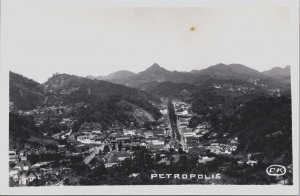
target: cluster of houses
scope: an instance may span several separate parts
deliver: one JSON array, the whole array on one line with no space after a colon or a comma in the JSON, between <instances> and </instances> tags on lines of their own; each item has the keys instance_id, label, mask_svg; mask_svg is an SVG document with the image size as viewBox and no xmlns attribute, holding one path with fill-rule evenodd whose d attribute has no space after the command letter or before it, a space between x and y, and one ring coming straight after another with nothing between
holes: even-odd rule
<instances>
[{"instance_id":1,"label":"cluster of houses","mask_svg":"<svg viewBox=\"0 0 300 196\"><path fill-rule=\"evenodd\" d=\"M47 121L55 120L61 119L61 122L59 122L60 125L64 125L70 128L70 127L77 121L71 118L61 118L67 114L71 113L72 110L70 106L37 106L35 109L23 111L24 110L16 110L16 109L13 102L10 102L10 112L15 112L23 116L30 116L34 117L35 121L35 125L38 127L42 125Z\"/></svg>"},{"instance_id":2,"label":"cluster of houses","mask_svg":"<svg viewBox=\"0 0 300 196\"><path fill-rule=\"evenodd\" d=\"M170 148L170 139L167 124L163 123L159 125L150 127L150 130L146 130L145 128L135 127L126 128L118 126L113 126L107 130L102 129L101 125L96 123L83 123L80 128L78 134L77 132L76 141L81 145L90 147L91 152L85 158L85 163L87 164L91 162L95 158L100 160L104 162L106 167L110 167L117 164L123 159L122 156L125 155L127 156L129 152L133 152L133 150L139 148L144 147L148 149L153 152L157 152L165 150ZM111 159L106 158L109 154L113 154L117 158ZM111 160L119 160L116 162L112 162ZM120 154L122 150L123 154L121 157ZM106 156L99 159L99 156L105 156ZM116 150L119 153L115 153Z\"/></svg>"},{"instance_id":3,"label":"cluster of houses","mask_svg":"<svg viewBox=\"0 0 300 196\"><path fill-rule=\"evenodd\" d=\"M68 130L63 130L60 132L52 135L52 139L53 138L57 140L61 140L59 139L63 140L67 138L71 135L72 131L72 129ZM44 136L47 136L47 133L45 133Z\"/></svg>"},{"instance_id":4,"label":"cluster of houses","mask_svg":"<svg viewBox=\"0 0 300 196\"><path fill-rule=\"evenodd\" d=\"M239 142L237 137L234 138L225 140L224 141L223 143L210 143L210 145L205 147L208 151L209 149L211 153L218 154L232 154L232 152L236 151Z\"/></svg>"},{"instance_id":5,"label":"cluster of houses","mask_svg":"<svg viewBox=\"0 0 300 196\"><path fill-rule=\"evenodd\" d=\"M154 126L151 130L139 129L140 130L135 129L131 130L129 129L125 129L120 133L114 134L114 137L110 137L110 139L106 139L107 143L113 144L113 143L117 144L122 143L124 148L129 147L129 149L132 149L132 146L136 146L145 147L149 149L151 151L163 150L169 148L170 137L169 136L167 131L163 129L159 126Z\"/></svg>"},{"instance_id":6,"label":"cluster of houses","mask_svg":"<svg viewBox=\"0 0 300 196\"><path fill-rule=\"evenodd\" d=\"M190 148L202 146L207 150L208 150L212 153L217 154L232 154L232 152L236 151L239 142L237 137L220 141L216 140L211 140L205 144L200 142L202 137L206 136L210 139L215 138L219 135L215 132L212 132L210 123L206 122L201 123L195 128L189 128L189 122L192 116L191 109L191 105L187 103L180 101L173 101L174 106L177 117L177 126L183 142L184 150L188 151ZM227 137L230 133L223 133L223 137ZM222 87L219 85L215 84L216 89Z\"/></svg>"},{"instance_id":7,"label":"cluster of houses","mask_svg":"<svg viewBox=\"0 0 300 196\"><path fill-rule=\"evenodd\" d=\"M123 127L116 125L111 126L108 130L104 130L99 122L86 122L81 125L78 132L74 133L71 128L76 121L71 118L60 118L59 124L69 128L53 135L52 138L56 140L67 140L75 148L66 149L66 145L57 145L58 149L55 153L63 152L67 155L82 156L85 163L92 166L91 161L95 159L97 163L102 162L107 169L121 163L125 160L134 158L133 151L138 148L144 147L151 151L154 156L160 156L158 163L168 165L172 163L176 163L180 157L179 148L180 144L185 152L197 151L199 156L198 160L198 164L205 164L215 160L216 158L211 156L207 156L206 151L218 155L230 155L237 150L239 142L238 137L232 138L228 138L228 133L223 133L223 139L218 139L218 134L212 131L210 123L206 122L201 122L196 128L189 128L189 122L193 115L190 104L180 101L173 101L177 122L178 134L180 139L172 137L168 115L168 109L166 104L159 105L162 116L157 125L151 125L149 129L138 127ZM26 151L21 151L11 150L9 153L10 166L9 174L11 181L17 186L26 186L34 182L39 182L45 185L60 185L72 169L63 166L59 167L53 167L51 162L39 162L31 165L27 158L28 153L38 154L47 152L44 146L37 149L32 148ZM38 108L34 110L25 112L21 111L22 115L34 115L38 113L42 114L51 111L61 115L69 107L52 107L46 108ZM239 162L253 166L257 164L257 160L249 158ZM171 148L175 149L175 153L167 157L164 152L169 152ZM42 120L36 122L40 125L44 122ZM265 137L272 137L272 135Z\"/></svg>"},{"instance_id":8,"label":"cluster of houses","mask_svg":"<svg viewBox=\"0 0 300 196\"><path fill-rule=\"evenodd\" d=\"M236 92L246 93L253 90L255 89L252 87L250 87L246 85L236 85L229 83L219 84L215 83L214 85L213 83L213 87L217 89L224 89L229 91Z\"/></svg>"},{"instance_id":9,"label":"cluster of houses","mask_svg":"<svg viewBox=\"0 0 300 196\"><path fill-rule=\"evenodd\" d=\"M102 161L105 165L105 167L111 167L121 162L126 158L133 158L132 153L134 149L144 147L153 153L158 154L171 148L178 148L178 143L176 140L172 139L169 127L167 106L162 104L160 108L163 114L157 125L151 125L149 129L138 127L134 127L126 128L118 126L113 126L107 130L103 130L100 125L88 123L84 123L79 130L80 135L78 135L76 140L83 145L90 146L88 145L98 146L97 149L100 147L102 152L95 150L90 153L91 154L85 157L86 163L90 163L91 159L90 158L98 159L98 161ZM105 150L105 147L109 149L109 151ZM96 139L100 139L98 143ZM102 153L104 149L105 153Z\"/></svg>"},{"instance_id":10,"label":"cluster of houses","mask_svg":"<svg viewBox=\"0 0 300 196\"><path fill-rule=\"evenodd\" d=\"M81 135L78 135L76 140L81 143L84 144L102 144L104 141L103 135L103 131L100 129L102 128L100 124L101 123L93 122L86 122L81 125L79 130L80 134Z\"/></svg>"},{"instance_id":11,"label":"cluster of houses","mask_svg":"<svg viewBox=\"0 0 300 196\"><path fill-rule=\"evenodd\" d=\"M102 137L96 134L93 134L92 133L83 135L77 137L77 141L82 143L83 144L102 144L104 140Z\"/></svg>"},{"instance_id":12,"label":"cluster of houses","mask_svg":"<svg viewBox=\"0 0 300 196\"><path fill-rule=\"evenodd\" d=\"M269 89L268 92L270 94L273 96L275 96L280 97L281 95L281 90L278 88L274 88L276 89Z\"/></svg>"},{"instance_id":13,"label":"cluster of houses","mask_svg":"<svg viewBox=\"0 0 300 196\"><path fill-rule=\"evenodd\" d=\"M25 111L21 110L18 110L19 115L33 115L37 114L41 115L50 113L50 112L54 113L58 115L61 115L67 112L70 112L71 110L72 109L68 106L38 106L34 109ZM13 103L12 104L13 106Z\"/></svg>"},{"instance_id":14,"label":"cluster of houses","mask_svg":"<svg viewBox=\"0 0 300 196\"><path fill-rule=\"evenodd\" d=\"M199 155L198 162L200 164L205 164L215 160L215 157L211 156L206 156L206 151L217 155L230 155L237 150L239 143L238 137L228 138L229 133L222 133L223 137L219 139L219 134L211 130L211 125L207 122L203 122L199 124L196 128L189 128L189 122L192 116L190 105L184 102L178 101L173 101L174 106L177 117L177 125L179 132L181 135L181 142L183 149L187 152L193 153L193 151L197 151L198 157ZM259 162L255 159L251 159L249 156L247 159L243 160L242 159L237 162L239 164L246 164L252 166L256 165ZM215 83L215 88L229 88L229 90L234 90L241 91L250 90L243 87L239 87L233 88L233 86L228 85L222 86Z\"/></svg>"},{"instance_id":15,"label":"cluster of houses","mask_svg":"<svg viewBox=\"0 0 300 196\"><path fill-rule=\"evenodd\" d=\"M189 126L189 122L194 114L191 111L191 105L187 103L180 101L173 101L174 109L175 109L175 113L177 116L177 126L181 139L181 143L183 147L183 149L187 152L192 148L200 145L200 138L210 133L211 127L211 125L207 122L200 123L196 128L190 128Z\"/></svg>"},{"instance_id":16,"label":"cluster of houses","mask_svg":"<svg viewBox=\"0 0 300 196\"><path fill-rule=\"evenodd\" d=\"M120 163L126 159L133 159L133 152L131 151L120 151L114 150L116 151L112 151L106 154L101 157L103 160L105 164L106 169L107 168L111 167Z\"/></svg>"},{"instance_id":17,"label":"cluster of houses","mask_svg":"<svg viewBox=\"0 0 300 196\"><path fill-rule=\"evenodd\" d=\"M175 114L178 116L183 116L192 117L193 113L192 115L191 108L191 104L185 103L187 102L179 101L174 100L172 103L173 103L175 111Z\"/></svg>"},{"instance_id":18,"label":"cluster of houses","mask_svg":"<svg viewBox=\"0 0 300 196\"><path fill-rule=\"evenodd\" d=\"M66 167L62 167L56 168L51 166L52 162L51 161L47 162L38 162L32 165L27 158L28 152L25 150L16 151L18 150L9 150L9 161L10 165L9 170L9 175L11 186L26 186L33 182L45 185L54 185L61 181L63 177L70 173L71 169Z\"/></svg>"},{"instance_id":19,"label":"cluster of houses","mask_svg":"<svg viewBox=\"0 0 300 196\"><path fill-rule=\"evenodd\" d=\"M209 133L210 133L210 124L206 122L199 124L196 128L196 129L189 128L185 126L181 126L183 125L181 123L179 124L179 128L180 128L185 139L185 140L189 137L200 138ZM182 122L180 117L179 119L179 123L180 122Z\"/></svg>"},{"instance_id":20,"label":"cluster of houses","mask_svg":"<svg viewBox=\"0 0 300 196\"><path fill-rule=\"evenodd\" d=\"M213 85L214 88L219 89L224 89L233 92L237 92L244 93L244 94L254 90L254 87L252 87L248 85L237 85L230 83L225 83L221 84L215 83ZM273 88L271 89L267 89L269 94L273 96L277 96L279 97L281 96L281 92L280 88ZM266 84L262 82L258 79L253 80L255 81L250 81L250 80L248 81L252 83L256 86L258 86L263 88L267 88L270 87Z\"/></svg>"}]
</instances>

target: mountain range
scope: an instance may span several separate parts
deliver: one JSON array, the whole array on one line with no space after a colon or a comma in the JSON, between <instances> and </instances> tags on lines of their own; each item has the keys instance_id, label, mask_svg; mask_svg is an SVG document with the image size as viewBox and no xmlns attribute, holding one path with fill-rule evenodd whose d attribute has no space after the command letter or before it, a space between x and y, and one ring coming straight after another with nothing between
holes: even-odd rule
<instances>
[{"instance_id":1,"label":"mountain range","mask_svg":"<svg viewBox=\"0 0 300 196\"><path fill-rule=\"evenodd\" d=\"M159 119L161 115L153 102L160 102L160 98L177 98L190 104L193 115L188 125L191 129L197 127L199 123L210 122L213 132L223 137L225 132L231 137L239 137L238 151L242 153L259 154L261 160L267 164L275 164L290 165L292 161L291 102L290 73L290 67L280 68L274 68L268 71L260 72L239 64L218 64L202 70L195 70L188 72L169 71L156 64L139 73L134 73L124 70L113 73L107 76L93 77L82 77L66 74L55 74L42 84L16 73L10 72L9 82L10 98L10 119L9 126L10 148L22 148L24 144L48 146L57 141L42 136L57 133L67 128L60 126L61 119L68 118L75 120L71 130L76 133L84 122L98 122L105 131L115 125L119 125L127 127L134 125L144 125ZM41 111L28 116L19 114L20 110L27 110ZM66 108L63 113L56 112L56 108ZM43 120L42 126L37 127L36 122Z\"/></svg>"},{"instance_id":2,"label":"mountain range","mask_svg":"<svg viewBox=\"0 0 300 196\"><path fill-rule=\"evenodd\" d=\"M154 117L158 117L159 113L150 102L153 101L159 101L158 97L175 97L189 100L193 103L200 103L198 107L194 104L194 110L199 111L202 101L210 96L219 96L221 100L226 100L231 97L236 100L242 98L242 100L249 99L249 97L262 95L271 96L278 95L290 91L290 67L282 68L274 68L268 71L260 72L240 64L218 64L202 70L195 70L188 72L169 71L155 63L144 71L137 73L138 74L124 70L112 73L107 76L94 77L90 76L87 78L66 74L55 74L44 83L40 84L30 79L16 73L10 72L10 100L16 109L26 110L33 109L37 106L71 105L74 110L81 110L86 112L76 112L83 120L90 119L99 120L108 125L117 119L123 119L121 123L127 123L131 121L135 118L134 113L135 109L141 109ZM81 113L89 114L84 117Z\"/></svg>"},{"instance_id":3,"label":"mountain range","mask_svg":"<svg viewBox=\"0 0 300 196\"><path fill-rule=\"evenodd\" d=\"M131 77L135 75L135 73L125 70L119 70L121 71L117 71L110 74L106 76L101 76L101 75L96 77L94 76L88 76L86 77L90 79L107 80L121 80Z\"/></svg>"},{"instance_id":4,"label":"mountain range","mask_svg":"<svg viewBox=\"0 0 300 196\"><path fill-rule=\"evenodd\" d=\"M137 74L124 70L100 77L82 77L66 74L55 74L42 84L16 73L10 72L9 83L10 95L9 99L13 108L10 113L10 148L17 148L25 143L43 145L49 144L55 141L43 138L43 134L54 134L65 128L58 126L61 118L72 118L76 122L71 126L74 132L78 131L84 122L99 122L102 128L107 129L116 124L127 127L133 125L142 125L159 119L161 115L153 102L159 102L161 97L177 98L191 104L191 109L194 114L188 125L192 128L203 122L210 122L214 131L220 135L224 130L232 136L237 136L241 139L240 151L251 152L262 151L266 159L273 163L273 160L281 160L277 163L291 164L291 101L290 78L290 67L280 68L274 68L268 71L260 72L239 64L232 64L228 65L222 64L215 65L203 70L195 70L188 72L169 71L155 64L144 71ZM26 110L33 110L38 108L44 109L34 117L44 120L42 127L36 127L36 122L32 116L20 115L14 111ZM62 108L57 106L62 106L67 109L61 114L51 110L55 108ZM278 136L272 136L274 132L282 134ZM262 139L271 136L268 140Z\"/></svg>"},{"instance_id":5,"label":"mountain range","mask_svg":"<svg viewBox=\"0 0 300 196\"><path fill-rule=\"evenodd\" d=\"M285 83L289 83L290 71L290 66L286 66L285 68L280 68L276 67L268 71L260 72L244 65L238 64L231 64L227 65L222 63L208 67L208 68L200 70L193 70L189 72L170 71L166 69L155 63L144 71L137 73L126 71L121 71L115 72L107 76L101 76L95 77L89 76L88 78L92 79L105 80L110 81L115 83L124 84L127 86L144 89L149 82L152 86L154 82L159 82L188 83L192 84L199 83L209 78L222 79L239 79L248 81L253 82L256 80L274 80L278 82Z\"/></svg>"},{"instance_id":6,"label":"mountain range","mask_svg":"<svg viewBox=\"0 0 300 196\"><path fill-rule=\"evenodd\" d=\"M290 66L286 66L285 68L274 68L268 71L261 72L240 64L228 64L230 65L220 64L214 65L202 70L194 70L187 72L170 71L162 67L156 63L143 71L135 74L131 72L129 74L125 73L122 77L107 79L110 77L94 78L121 84L132 87L141 89L153 95L160 97L173 97L196 100L202 95L203 90L217 93L219 95L236 97L250 95L274 95L277 91L282 92L286 92L290 90ZM122 75L123 71L115 73ZM114 73L109 75L115 75ZM278 96L281 93L277 93Z\"/></svg>"},{"instance_id":7,"label":"mountain range","mask_svg":"<svg viewBox=\"0 0 300 196\"><path fill-rule=\"evenodd\" d=\"M145 97L153 99L149 94L154 95L165 96L190 95L204 88L212 87L216 88L232 90L233 86L238 86L243 87L247 86L256 89L256 91L275 89L279 88L284 91L290 88L290 65L283 68L276 67L267 71L261 72L240 64L228 64L230 65L220 64L214 65L202 70L194 70L190 72L186 72L170 71L162 67L156 63L140 73L134 73L129 71L123 70L115 72L106 76L100 76L96 77L90 76L86 78L65 74L59 74L55 75L42 85L32 80L10 71L10 101L14 102L15 106L21 109L28 109L32 108L36 105L46 104L44 103L57 104L62 101L69 102L81 101L84 99L90 99L94 96L103 98L111 96L130 95L127 97ZM80 98L76 95L80 92ZM228 83L232 83L230 88Z\"/></svg>"}]
</instances>

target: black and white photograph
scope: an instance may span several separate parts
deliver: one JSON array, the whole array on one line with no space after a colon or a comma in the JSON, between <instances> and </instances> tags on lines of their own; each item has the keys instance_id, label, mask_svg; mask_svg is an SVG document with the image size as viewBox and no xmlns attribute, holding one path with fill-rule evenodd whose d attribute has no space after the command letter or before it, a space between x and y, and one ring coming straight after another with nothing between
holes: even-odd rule
<instances>
[{"instance_id":1,"label":"black and white photograph","mask_svg":"<svg viewBox=\"0 0 300 196\"><path fill-rule=\"evenodd\" d=\"M183 4L155 2L144 5L133 0L127 4L119 1L75 0L23 0L3 0L1 4L1 86L7 89L1 103L6 108L1 113L6 116L2 132L7 132L1 139L5 161L2 165L4 184L7 188L7 193L22 194L22 190L41 194L44 189L69 188L76 194L93 189L89 194L102 194L102 188L108 187L113 192L128 187L122 194L135 194L134 189L139 188L139 194L158 194L156 187L164 190L160 194L201 194L201 189L212 194L226 194L220 191L235 185L238 194L289 194L298 192L299 176L299 96L299 1L247 1L217 0ZM260 188L266 192L257 192Z\"/></svg>"}]
</instances>

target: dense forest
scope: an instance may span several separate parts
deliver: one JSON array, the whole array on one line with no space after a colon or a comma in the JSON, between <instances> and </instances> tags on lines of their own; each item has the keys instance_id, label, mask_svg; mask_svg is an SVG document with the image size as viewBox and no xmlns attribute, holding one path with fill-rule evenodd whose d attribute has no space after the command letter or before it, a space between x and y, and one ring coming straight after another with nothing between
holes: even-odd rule
<instances>
[{"instance_id":1,"label":"dense forest","mask_svg":"<svg viewBox=\"0 0 300 196\"><path fill-rule=\"evenodd\" d=\"M41 105L44 102L45 98L45 93L44 93L42 85L32 80L15 73L11 72L9 74L10 85L9 86L9 93L10 101L14 103L15 107L20 108L18 109L26 110L35 108L37 105Z\"/></svg>"},{"instance_id":2,"label":"dense forest","mask_svg":"<svg viewBox=\"0 0 300 196\"><path fill-rule=\"evenodd\" d=\"M263 97L247 102L244 107L243 107L238 110L223 123L224 129L229 131L233 134L238 136L241 141L239 149L248 152L261 152L263 161L287 165L292 163L292 128L291 97L281 96L283 97Z\"/></svg>"},{"instance_id":3,"label":"dense forest","mask_svg":"<svg viewBox=\"0 0 300 196\"><path fill-rule=\"evenodd\" d=\"M240 140L240 144L238 150L244 154L251 153L260 153L259 159L265 162L283 164L287 165L292 163L292 131L291 96L272 97L267 97L263 96L255 98L249 101L238 102L234 104L231 102L226 102L227 98L215 96L209 96L210 98L204 103L210 105L217 105L221 103L219 107L204 111L203 109L199 116L191 118L190 126L195 126L200 122L207 121L212 124L212 130L222 135L224 133L230 133L230 137L237 136Z\"/></svg>"},{"instance_id":4,"label":"dense forest","mask_svg":"<svg viewBox=\"0 0 300 196\"><path fill-rule=\"evenodd\" d=\"M11 113L9 115L9 147L13 149L16 148L21 147L26 143L28 143L28 139L31 137L35 137L33 136L39 137L41 136L41 132L39 130L34 124L34 123L33 119L25 116L21 116L17 114Z\"/></svg>"}]
</instances>

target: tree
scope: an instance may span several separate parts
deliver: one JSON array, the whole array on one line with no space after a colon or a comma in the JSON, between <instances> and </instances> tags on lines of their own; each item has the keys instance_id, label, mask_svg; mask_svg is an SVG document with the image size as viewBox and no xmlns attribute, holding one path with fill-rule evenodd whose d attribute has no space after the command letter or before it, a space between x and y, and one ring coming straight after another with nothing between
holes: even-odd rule
<instances>
[{"instance_id":1,"label":"tree","mask_svg":"<svg viewBox=\"0 0 300 196\"><path fill-rule=\"evenodd\" d=\"M118 146L118 150L121 151L122 149L122 142L120 141Z\"/></svg>"},{"instance_id":2,"label":"tree","mask_svg":"<svg viewBox=\"0 0 300 196\"><path fill-rule=\"evenodd\" d=\"M49 143L51 144L48 144L44 147L48 150L52 150L57 151L58 150L58 146L54 143Z\"/></svg>"},{"instance_id":3,"label":"tree","mask_svg":"<svg viewBox=\"0 0 300 196\"><path fill-rule=\"evenodd\" d=\"M9 167L12 168L17 165L15 164L17 163L12 162L9 162Z\"/></svg>"},{"instance_id":4,"label":"tree","mask_svg":"<svg viewBox=\"0 0 300 196\"><path fill-rule=\"evenodd\" d=\"M180 154L184 154L184 152L182 148L182 145L179 145L178 153Z\"/></svg>"},{"instance_id":5,"label":"tree","mask_svg":"<svg viewBox=\"0 0 300 196\"><path fill-rule=\"evenodd\" d=\"M103 151L105 152L103 153L107 153L111 151L110 150L108 146L106 145L105 144Z\"/></svg>"},{"instance_id":6,"label":"tree","mask_svg":"<svg viewBox=\"0 0 300 196\"><path fill-rule=\"evenodd\" d=\"M113 143L112 151L113 150L117 149L116 148L115 143Z\"/></svg>"}]
</instances>

